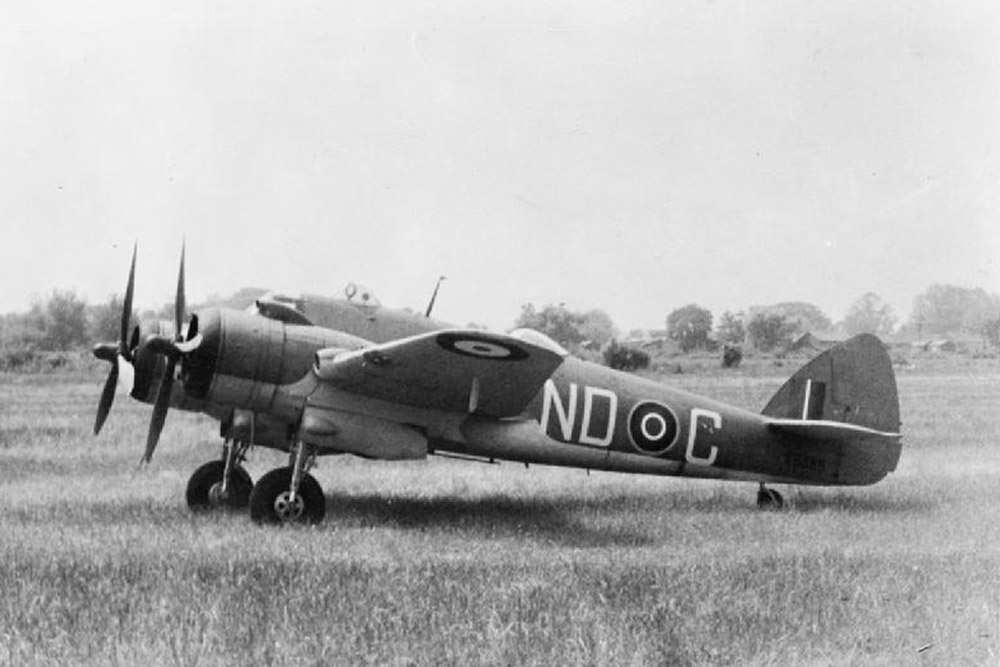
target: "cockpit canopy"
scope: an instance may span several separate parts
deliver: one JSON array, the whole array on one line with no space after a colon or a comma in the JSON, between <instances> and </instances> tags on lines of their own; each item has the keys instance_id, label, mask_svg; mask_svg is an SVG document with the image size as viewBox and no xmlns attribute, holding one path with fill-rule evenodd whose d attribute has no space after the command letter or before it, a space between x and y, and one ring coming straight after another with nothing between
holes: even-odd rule
<instances>
[{"instance_id":1,"label":"cockpit canopy","mask_svg":"<svg viewBox=\"0 0 1000 667\"><path fill-rule=\"evenodd\" d=\"M269 291L256 300L247 310L251 313L290 324L300 324L305 325L322 324L329 319L323 314L330 309L322 304L329 302L333 303L341 300L315 296L309 297L303 294L285 291ZM344 289L344 300L371 316L371 311L379 308L381 304L371 289L357 283L349 282ZM314 321L318 317L320 321Z\"/></svg>"},{"instance_id":2,"label":"cockpit canopy","mask_svg":"<svg viewBox=\"0 0 1000 667\"><path fill-rule=\"evenodd\" d=\"M247 311L271 319L291 324L311 325L313 323L305 313L306 300L302 295L293 296L287 293L271 291L263 294Z\"/></svg>"},{"instance_id":3,"label":"cockpit canopy","mask_svg":"<svg viewBox=\"0 0 1000 667\"><path fill-rule=\"evenodd\" d=\"M298 310L303 310L305 299L302 294L294 294L286 292L270 291L260 297L261 300L283 303L292 307Z\"/></svg>"}]
</instances>

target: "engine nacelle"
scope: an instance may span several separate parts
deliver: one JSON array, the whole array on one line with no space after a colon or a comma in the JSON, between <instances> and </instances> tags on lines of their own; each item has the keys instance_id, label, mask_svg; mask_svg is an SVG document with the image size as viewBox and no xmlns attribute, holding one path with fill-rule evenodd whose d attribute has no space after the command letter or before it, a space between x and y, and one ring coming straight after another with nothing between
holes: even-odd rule
<instances>
[{"instance_id":1,"label":"engine nacelle","mask_svg":"<svg viewBox=\"0 0 1000 667\"><path fill-rule=\"evenodd\" d=\"M381 460L403 460L424 459L427 454L427 437L416 428L366 415L309 407L303 412L301 436L309 442L322 448Z\"/></svg>"},{"instance_id":2,"label":"engine nacelle","mask_svg":"<svg viewBox=\"0 0 1000 667\"><path fill-rule=\"evenodd\" d=\"M317 351L324 348L357 349L370 345L366 340L325 328L290 324L239 311L208 309L194 315L189 326L188 339L201 335L201 343L182 359L182 378L185 390L190 396L220 406L246 409L258 412L281 413L300 410L301 406L284 406L290 398L286 397L276 403L283 387L295 384L309 374Z\"/></svg>"}]
</instances>

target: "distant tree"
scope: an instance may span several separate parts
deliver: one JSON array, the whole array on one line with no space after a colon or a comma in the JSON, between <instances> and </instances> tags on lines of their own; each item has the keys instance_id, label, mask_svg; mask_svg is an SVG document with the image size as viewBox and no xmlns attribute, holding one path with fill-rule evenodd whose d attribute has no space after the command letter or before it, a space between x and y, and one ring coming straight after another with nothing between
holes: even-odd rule
<instances>
[{"instance_id":1,"label":"distant tree","mask_svg":"<svg viewBox=\"0 0 1000 667\"><path fill-rule=\"evenodd\" d=\"M41 328L42 322L36 317L32 317L27 313L10 313L0 317L0 348L7 350L36 350L44 348L44 333Z\"/></svg>"},{"instance_id":2,"label":"distant tree","mask_svg":"<svg viewBox=\"0 0 1000 667\"><path fill-rule=\"evenodd\" d=\"M120 333L121 320L123 304L123 298L117 294L111 294L106 302L88 307L88 318L90 325L88 335L89 341L116 341ZM138 319L133 311L130 322L135 323Z\"/></svg>"},{"instance_id":3,"label":"distant tree","mask_svg":"<svg viewBox=\"0 0 1000 667\"><path fill-rule=\"evenodd\" d=\"M747 325L748 338L755 349L762 352L769 352L782 345L788 344L796 329L795 325L789 322L779 313L756 313L750 320Z\"/></svg>"},{"instance_id":4,"label":"distant tree","mask_svg":"<svg viewBox=\"0 0 1000 667\"><path fill-rule=\"evenodd\" d=\"M988 321L983 325L982 334L988 343L995 347L1000 348L1000 316Z\"/></svg>"},{"instance_id":5,"label":"distant tree","mask_svg":"<svg viewBox=\"0 0 1000 667\"><path fill-rule=\"evenodd\" d=\"M579 330L579 320L568 310L563 306L546 305L541 311L537 311L533 304L529 303L522 306L522 311L515 324L515 328L531 328L545 334L557 342L564 346L576 345L583 341L583 337Z\"/></svg>"},{"instance_id":6,"label":"distant tree","mask_svg":"<svg viewBox=\"0 0 1000 667\"><path fill-rule=\"evenodd\" d=\"M262 288L250 287L245 287L238 290L229 296L225 296L217 294L211 294L205 300L204 304L188 304L189 308L193 309L202 306L207 306L240 310L244 310L253 305L253 303L269 291ZM169 318L173 319L173 305L168 303L170 311Z\"/></svg>"},{"instance_id":7,"label":"distant tree","mask_svg":"<svg viewBox=\"0 0 1000 667\"><path fill-rule=\"evenodd\" d=\"M752 307L749 314L751 318L759 314L776 314L782 317L789 334L823 331L827 331L833 328L833 322L817 306L804 302L784 302L773 305Z\"/></svg>"},{"instance_id":8,"label":"distant tree","mask_svg":"<svg viewBox=\"0 0 1000 667\"><path fill-rule=\"evenodd\" d=\"M935 284L916 297L907 328L921 336L943 336L962 332L980 334L984 325L1000 313L1000 296L988 293L979 287L974 289L950 285Z\"/></svg>"},{"instance_id":9,"label":"distant tree","mask_svg":"<svg viewBox=\"0 0 1000 667\"><path fill-rule=\"evenodd\" d=\"M514 328L525 328L538 329L542 323L542 319L535 307L531 302L521 305L521 311L514 323Z\"/></svg>"},{"instance_id":10,"label":"distant tree","mask_svg":"<svg viewBox=\"0 0 1000 667\"><path fill-rule=\"evenodd\" d=\"M889 305L884 303L880 297L872 292L868 292L856 300L851 306L845 318L843 325L846 332L851 335L867 333L883 336L892 333L896 320Z\"/></svg>"},{"instance_id":11,"label":"distant tree","mask_svg":"<svg viewBox=\"0 0 1000 667\"><path fill-rule=\"evenodd\" d=\"M27 319L28 323L42 333L41 344L44 349L55 350L65 350L82 346L88 342L87 311L86 301L71 291L54 290L44 303L37 300L33 303Z\"/></svg>"},{"instance_id":12,"label":"distant tree","mask_svg":"<svg viewBox=\"0 0 1000 667\"><path fill-rule=\"evenodd\" d=\"M151 319L156 320L173 321L175 314L174 301L172 300L163 304L157 308L144 308L139 314L139 319L144 320Z\"/></svg>"},{"instance_id":13,"label":"distant tree","mask_svg":"<svg viewBox=\"0 0 1000 667\"><path fill-rule=\"evenodd\" d=\"M648 367L650 360L649 355L643 350L633 347L620 344L612 340L604 348L602 352L603 361L605 365L616 370L631 371L637 370Z\"/></svg>"},{"instance_id":14,"label":"distant tree","mask_svg":"<svg viewBox=\"0 0 1000 667\"><path fill-rule=\"evenodd\" d=\"M720 343L727 345L742 345L746 338L746 331L743 321L742 313L735 315L729 311L725 311L722 315L716 327L716 336Z\"/></svg>"},{"instance_id":15,"label":"distant tree","mask_svg":"<svg viewBox=\"0 0 1000 667\"><path fill-rule=\"evenodd\" d=\"M539 311L530 303L522 306L521 313L515 323L515 328L530 328L542 332L558 343L566 347L578 346L586 340L598 346L605 344L618 334L610 317L603 311L597 309L584 312L569 311L564 305L547 305Z\"/></svg>"},{"instance_id":16,"label":"distant tree","mask_svg":"<svg viewBox=\"0 0 1000 667\"><path fill-rule=\"evenodd\" d=\"M671 312L668 316L666 321L668 337L677 342L683 352L687 352L707 346L709 334L712 329L712 315L709 310L695 304L689 304Z\"/></svg>"},{"instance_id":17,"label":"distant tree","mask_svg":"<svg viewBox=\"0 0 1000 667\"><path fill-rule=\"evenodd\" d=\"M723 346L722 365L723 368L732 368L737 366L741 363L743 356L742 348L737 345L731 345L727 344Z\"/></svg>"},{"instance_id":18,"label":"distant tree","mask_svg":"<svg viewBox=\"0 0 1000 667\"><path fill-rule=\"evenodd\" d=\"M580 333L585 340L590 340L594 345L602 346L608 343L618 336L618 331L609 315L601 309L594 309L583 313L579 327Z\"/></svg>"}]
</instances>

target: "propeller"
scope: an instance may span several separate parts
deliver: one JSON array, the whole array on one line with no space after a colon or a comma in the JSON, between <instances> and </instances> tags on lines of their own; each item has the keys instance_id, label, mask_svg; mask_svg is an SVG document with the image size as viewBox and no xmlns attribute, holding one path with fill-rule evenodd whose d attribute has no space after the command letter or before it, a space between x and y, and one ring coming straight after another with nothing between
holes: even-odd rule
<instances>
[{"instance_id":1,"label":"propeller","mask_svg":"<svg viewBox=\"0 0 1000 667\"><path fill-rule=\"evenodd\" d=\"M149 463L159 440L170 404L177 365L182 360L183 356L197 348L203 338L198 333L188 340L184 341L183 324L186 309L185 290L185 249L182 243L182 248L176 293L174 319L174 334L172 338L167 336L150 336L147 340L147 347L153 352L164 355L167 361L159 386L150 422L145 451L141 463Z\"/></svg>"},{"instance_id":2,"label":"propeller","mask_svg":"<svg viewBox=\"0 0 1000 667\"><path fill-rule=\"evenodd\" d=\"M132 349L129 344L128 337L134 290L134 282L137 247L137 242L133 248L130 270L122 310L119 338L116 343L104 343L96 345L92 352L97 358L111 363L111 369L103 388L98 407L94 428L94 434L98 435L107 418L114 400L115 392L119 377L119 364L123 361L130 364L133 360Z\"/></svg>"}]
</instances>

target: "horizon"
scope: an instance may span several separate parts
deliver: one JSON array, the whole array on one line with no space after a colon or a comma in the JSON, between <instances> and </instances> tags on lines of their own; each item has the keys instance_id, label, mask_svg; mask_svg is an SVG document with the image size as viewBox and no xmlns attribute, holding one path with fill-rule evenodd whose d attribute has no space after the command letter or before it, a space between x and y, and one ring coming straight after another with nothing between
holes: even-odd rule
<instances>
[{"instance_id":1,"label":"horizon","mask_svg":"<svg viewBox=\"0 0 1000 667\"><path fill-rule=\"evenodd\" d=\"M755 310L766 310L789 304L803 304L818 307L820 314L830 319L831 327L824 329L808 329L801 332L819 333L842 332L846 316L837 317L832 315L817 304L807 301L784 301L768 304L753 304L734 310L717 311L696 302L692 303L711 312L713 332L718 325L720 317L726 313L731 313L745 322ZM262 295L273 292L293 296L305 296L338 297L338 294L322 294L309 290L275 290L259 286L247 285L226 293L211 293L203 298L192 300L188 295L187 310L189 315L197 309L216 306L220 302L229 301L246 292L258 292ZM639 331L648 333L667 329L666 320L670 313L665 311L659 323L646 326L625 327L619 324L605 309L598 305L576 308L564 303L545 302L531 304L539 311L550 306L561 306L572 312L583 314L592 310L601 310L610 316L621 337L626 337L630 332ZM140 315L172 308L173 298L156 305L144 304L137 301L133 304L133 313ZM894 309L891 314L895 319L890 336L909 332L912 326L909 313L903 318ZM105 305L111 297L123 298L123 292L111 293L104 299L96 302L90 300L70 289L55 288L58 292L71 293L84 300L87 306ZM369 285L365 285L384 306L397 309L404 309L419 313L426 308L419 305L398 305L382 302L377 292ZM981 290L990 298L1000 302L1000 293L988 292L982 288L951 285L943 285L972 291ZM509 325L498 328L490 327L493 331L508 331L516 327L516 321L520 315L519 311L511 317ZM443 320L435 310L434 318L449 322L458 328L472 323L482 327L481 323L471 321L465 322ZM31 308L30 304L25 309L0 313L0 317L26 315ZM34 295L42 303L54 293L50 291L47 295ZM942 284L936 283L927 287L919 296L925 294L931 287ZM672 310L692 304L680 304Z\"/></svg>"}]
</instances>

